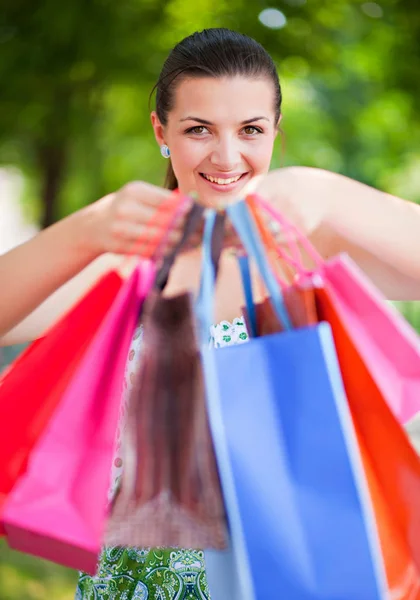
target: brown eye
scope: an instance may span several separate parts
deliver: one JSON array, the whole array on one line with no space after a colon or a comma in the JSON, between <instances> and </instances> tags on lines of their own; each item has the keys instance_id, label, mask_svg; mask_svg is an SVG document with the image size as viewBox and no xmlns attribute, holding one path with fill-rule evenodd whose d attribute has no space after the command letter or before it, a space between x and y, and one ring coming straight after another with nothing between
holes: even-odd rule
<instances>
[{"instance_id":1,"label":"brown eye","mask_svg":"<svg viewBox=\"0 0 420 600\"><path fill-rule=\"evenodd\" d=\"M205 134L206 128L203 126L196 126L187 130L187 133L192 133L198 135L202 135L204 132Z\"/></svg>"},{"instance_id":2,"label":"brown eye","mask_svg":"<svg viewBox=\"0 0 420 600\"><path fill-rule=\"evenodd\" d=\"M258 133L262 133L262 130L254 126L248 126L243 129L245 134L250 136L255 135Z\"/></svg>"}]
</instances>

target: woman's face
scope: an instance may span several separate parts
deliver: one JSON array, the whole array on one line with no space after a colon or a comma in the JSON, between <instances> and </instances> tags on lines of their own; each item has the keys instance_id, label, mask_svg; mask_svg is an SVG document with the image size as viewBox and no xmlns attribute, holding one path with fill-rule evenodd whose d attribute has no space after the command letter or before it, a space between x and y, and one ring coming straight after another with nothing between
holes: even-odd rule
<instances>
[{"instance_id":1,"label":"woman's face","mask_svg":"<svg viewBox=\"0 0 420 600\"><path fill-rule=\"evenodd\" d=\"M241 197L241 191L253 178L268 173L278 125L275 121L273 84L267 79L255 79L239 76L220 78L205 77L184 79L176 88L173 108L169 113L166 127L161 125L155 113L151 115L158 144L167 144L170 150L172 164L181 192L187 194L193 191L197 192L202 202L210 206L219 206Z\"/></svg>"}]
</instances>

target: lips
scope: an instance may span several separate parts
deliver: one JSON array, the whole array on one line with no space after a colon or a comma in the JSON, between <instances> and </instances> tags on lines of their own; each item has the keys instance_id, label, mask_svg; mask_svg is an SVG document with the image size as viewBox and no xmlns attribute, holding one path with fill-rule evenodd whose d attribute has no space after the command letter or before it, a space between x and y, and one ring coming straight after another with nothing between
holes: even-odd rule
<instances>
[{"instance_id":1,"label":"lips","mask_svg":"<svg viewBox=\"0 0 420 600\"><path fill-rule=\"evenodd\" d=\"M227 185L232 183L236 183L241 178L243 174L240 174L226 178L227 177L217 177L202 173L201 172L202 177L209 181L209 182L218 184L219 185Z\"/></svg>"},{"instance_id":2,"label":"lips","mask_svg":"<svg viewBox=\"0 0 420 600\"><path fill-rule=\"evenodd\" d=\"M226 190L229 189L246 176L249 173L233 173L228 176L212 175L204 173L200 173L200 176L211 184L212 186L222 188L226 186Z\"/></svg>"}]
</instances>

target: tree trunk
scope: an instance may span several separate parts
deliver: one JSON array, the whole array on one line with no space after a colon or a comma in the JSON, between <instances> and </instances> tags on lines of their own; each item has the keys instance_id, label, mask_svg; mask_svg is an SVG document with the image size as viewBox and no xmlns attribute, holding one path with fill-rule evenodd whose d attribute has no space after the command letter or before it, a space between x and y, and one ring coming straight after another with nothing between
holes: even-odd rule
<instances>
[{"instance_id":1,"label":"tree trunk","mask_svg":"<svg viewBox=\"0 0 420 600\"><path fill-rule=\"evenodd\" d=\"M42 228L47 227L55 222L57 202L65 172L66 164L66 153L64 145L55 145L45 146L40 148L38 157L42 180L41 181L41 196L43 203L43 212L41 224Z\"/></svg>"}]
</instances>

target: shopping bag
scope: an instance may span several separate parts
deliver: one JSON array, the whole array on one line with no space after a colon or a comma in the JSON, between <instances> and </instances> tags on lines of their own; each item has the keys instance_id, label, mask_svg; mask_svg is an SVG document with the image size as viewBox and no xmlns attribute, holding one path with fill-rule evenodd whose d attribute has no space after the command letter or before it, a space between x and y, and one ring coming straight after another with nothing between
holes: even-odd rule
<instances>
[{"instance_id":1,"label":"shopping bag","mask_svg":"<svg viewBox=\"0 0 420 600\"><path fill-rule=\"evenodd\" d=\"M45 558L64 565L91 573L95 572L103 535L107 510L107 499L119 412L124 370L130 344L139 316L142 302L149 291L154 277L154 265L149 262L141 262L123 287L67 388L55 414L32 452L27 471L19 480L7 499L3 513L3 520L9 544L13 548Z\"/></svg>"},{"instance_id":2,"label":"shopping bag","mask_svg":"<svg viewBox=\"0 0 420 600\"><path fill-rule=\"evenodd\" d=\"M335 353L330 327L327 323L293 330L289 319L285 322L280 290L264 256L243 202L229 207L228 212L248 253L256 261L285 332L253 339L249 343L217 350L202 348L210 423L227 511L231 535L231 552L206 552L206 567L212 600L249 600L284 597L298 599L314 598L347 600L385 598L385 582L381 556L365 479ZM208 257L209 220L206 226L202 292L197 310L203 333L211 320L210 305L214 283Z\"/></svg>"},{"instance_id":3,"label":"shopping bag","mask_svg":"<svg viewBox=\"0 0 420 600\"><path fill-rule=\"evenodd\" d=\"M0 377L0 454L2 458L0 474L0 518L4 501L17 479L25 471L29 453L51 417L88 346L121 287L123 279L115 270L103 276L82 299L41 338L32 343ZM191 201L181 194L175 193L170 195L166 201L161 204L149 223L150 226L133 247L133 253L137 250L152 255L163 241L162 231L169 231ZM0 535L4 534L4 529L0 519Z\"/></svg>"},{"instance_id":4,"label":"shopping bag","mask_svg":"<svg viewBox=\"0 0 420 600\"><path fill-rule=\"evenodd\" d=\"M249 331L253 337L262 336L283 331L282 324L278 318L269 298L266 298L254 305L251 276L247 264L248 260L248 256L239 256L239 264L246 303L246 307L242 307L242 312ZM315 295L312 287L301 287L295 282L291 284L286 284L282 290L285 307L290 317L291 322L294 328L307 327L318 323L315 299Z\"/></svg>"},{"instance_id":5,"label":"shopping bag","mask_svg":"<svg viewBox=\"0 0 420 600\"><path fill-rule=\"evenodd\" d=\"M136 382L129 400L128 415L124 444L126 457L121 488L114 501L105 539L108 545L220 548L226 545L226 528L224 508L217 469L208 425L202 371L195 329L195 319L190 294L186 293L172 297L164 297L157 288L146 300L142 316L143 332L142 356ZM156 279L160 287L164 286L176 256L196 228L201 224L203 209L197 205L191 210L181 242L166 259Z\"/></svg>"},{"instance_id":6,"label":"shopping bag","mask_svg":"<svg viewBox=\"0 0 420 600\"><path fill-rule=\"evenodd\" d=\"M59 321L42 337L27 348L0 379L0 452L1 458L0 481L0 533L5 534L1 517L4 502L18 478L26 469L28 457L34 445L44 430L60 401L62 394L122 285L122 278L113 270L102 277L98 283Z\"/></svg>"},{"instance_id":7,"label":"shopping bag","mask_svg":"<svg viewBox=\"0 0 420 600\"><path fill-rule=\"evenodd\" d=\"M420 540L417 534L420 524L420 461L406 434L387 404L353 343L346 325L340 318L335 306L336 296L329 286L318 285L315 289L319 316L331 324L341 370L372 499L390 593L393 600L412 600L420 598Z\"/></svg>"},{"instance_id":8,"label":"shopping bag","mask_svg":"<svg viewBox=\"0 0 420 600\"><path fill-rule=\"evenodd\" d=\"M120 545L151 547L161 546L166 547L221 548L225 546L226 531L224 507L207 419L202 372L194 328L194 315L189 293L166 299L157 294L148 299L143 315L143 342L140 369L129 404L126 434L125 442L137 450L131 461L125 461L126 466L122 478L122 488L116 498L107 528L106 543L111 546Z\"/></svg>"},{"instance_id":9,"label":"shopping bag","mask_svg":"<svg viewBox=\"0 0 420 600\"><path fill-rule=\"evenodd\" d=\"M419 543L416 536L409 533L416 531L420 504L420 462L401 426L396 420L364 365L335 311L330 296L325 288L317 286L316 291L319 317L331 325L347 396L374 511L387 580L388 589L393 600L415 600L420 598L420 578L417 564ZM304 320L295 322L297 327L305 325L304 300L310 295L315 296L315 289L308 280L303 288L294 283L294 308ZM273 308L264 321L264 334L270 334L282 329ZM410 473L407 485L401 486L398 475L404 472ZM262 305L258 304L256 308L270 306L268 298Z\"/></svg>"},{"instance_id":10,"label":"shopping bag","mask_svg":"<svg viewBox=\"0 0 420 600\"><path fill-rule=\"evenodd\" d=\"M386 302L384 298L362 273L347 255L342 255L325 264L325 277L334 290L337 298L336 307L352 334L352 339L364 361L393 412L401 423L407 423L420 409L420 345L418 335L394 306Z\"/></svg>"},{"instance_id":11,"label":"shopping bag","mask_svg":"<svg viewBox=\"0 0 420 600\"><path fill-rule=\"evenodd\" d=\"M394 306L388 303L382 295L347 255L342 254L327 261L322 260L307 240L281 215L261 197L253 195L247 200L254 202L282 225L295 231L303 247L314 260L316 265L315 271L332 287L336 297L335 307L348 328L352 340L384 397L400 423L407 423L420 409L420 343L418 335Z\"/></svg>"}]
</instances>

